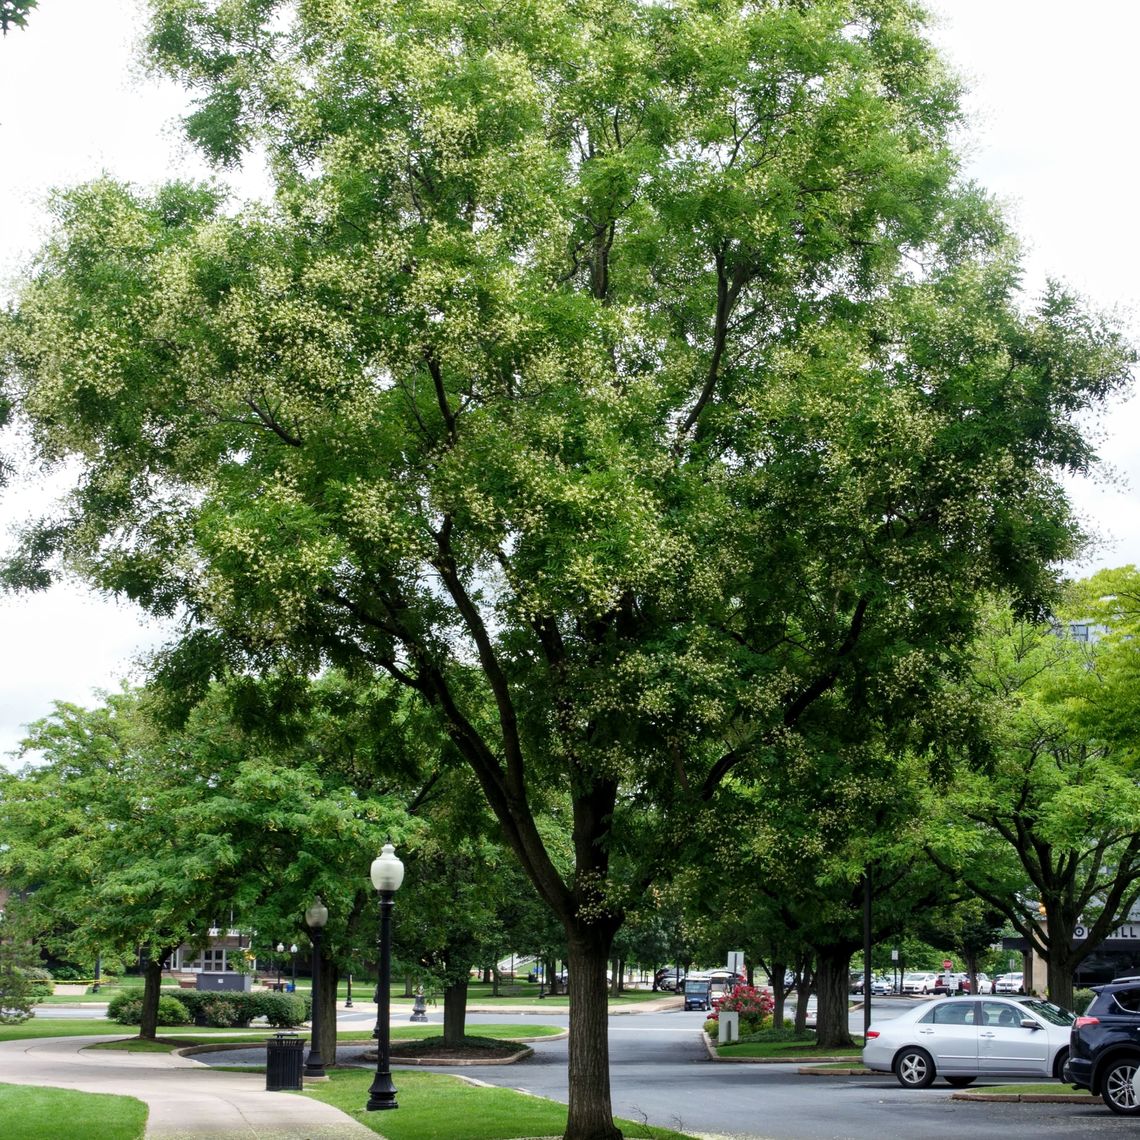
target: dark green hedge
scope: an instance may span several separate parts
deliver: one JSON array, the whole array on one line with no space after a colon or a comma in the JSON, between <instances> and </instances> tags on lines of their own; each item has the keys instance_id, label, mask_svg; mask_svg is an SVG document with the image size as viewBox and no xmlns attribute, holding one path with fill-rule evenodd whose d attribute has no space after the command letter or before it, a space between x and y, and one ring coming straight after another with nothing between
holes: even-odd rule
<instances>
[{"instance_id":1,"label":"dark green hedge","mask_svg":"<svg viewBox=\"0 0 1140 1140\"><path fill-rule=\"evenodd\" d=\"M288 1028L302 1024L310 1017L311 1005L307 998L298 994L180 991L177 998L163 996L160 1000L160 1024L177 1024L189 1022L210 1027L247 1027L253 1018L264 1017L272 1028ZM124 1024L138 1024L142 1001L140 993L119 994L109 1003L108 1016ZM179 1021L166 1020L174 1011L175 1005L184 1010L185 1016ZM173 1003L167 1012L162 1005L168 1002Z\"/></svg>"},{"instance_id":2,"label":"dark green hedge","mask_svg":"<svg viewBox=\"0 0 1140 1140\"><path fill-rule=\"evenodd\" d=\"M265 1017L272 1028L287 1028L302 1024L310 1017L311 1005L309 998L299 994L181 991L178 997L187 1007L196 1022L215 1027L230 1025L245 1026L256 1017Z\"/></svg>"}]
</instances>

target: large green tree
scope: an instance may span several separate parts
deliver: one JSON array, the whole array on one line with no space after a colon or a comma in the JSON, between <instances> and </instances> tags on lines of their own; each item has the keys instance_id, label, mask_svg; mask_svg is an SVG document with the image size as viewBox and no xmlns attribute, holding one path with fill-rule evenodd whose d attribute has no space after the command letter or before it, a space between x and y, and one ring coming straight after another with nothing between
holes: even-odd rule
<instances>
[{"instance_id":1,"label":"large green tree","mask_svg":"<svg viewBox=\"0 0 1140 1140\"><path fill-rule=\"evenodd\" d=\"M326 1003L335 1003L337 969L352 947L370 944L378 923L367 866L388 834L415 834L405 808L412 797L394 764L383 765L391 785L346 781L339 761L351 761L351 742L365 719L340 706L337 681L330 678L304 712L305 732L296 732L301 716L294 713L291 742L241 724L266 708L266 694L278 685L217 687L194 709L184 728L175 733L153 716L147 692L116 693L94 710L61 704L53 715L33 725L25 746L39 758L17 773L0 773L0 828L5 838L0 867L6 881L25 889L24 920L54 948L88 958L104 950L130 955L139 945L147 950L142 1036L154 1036L162 963L181 944L205 946L209 929L232 912L243 926L267 932L268 942L301 940L307 932L301 917L316 892L328 899L330 915L323 946ZM335 1055L335 1018L323 1019L322 1055L331 1063ZM320 762L335 745L338 761Z\"/></svg>"},{"instance_id":2,"label":"large green tree","mask_svg":"<svg viewBox=\"0 0 1140 1140\"><path fill-rule=\"evenodd\" d=\"M974 730L942 754L919 828L936 863L1004 917L1046 963L1049 998L1069 1008L1072 1003L1074 969L1128 916L1140 895L1140 793L1132 767L1105 736L1095 735L1095 724L1080 697L1102 685L1099 647L1073 638L1067 625L1020 622L1006 609L995 607L984 635L977 641L972 672L964 687L962 708L974 711L964 719ZM1110 640L1105 646L1110 662L1121 646Z\"/></svg>"},{"instance_id":3,"label":"large green tree","mask_svg":"<svg viewBox=\"0 0 1140 1140\"><path fill-rule=\"evenodd\" d=\"M1030 312L1018 292L1017 252L990 203L956 181L957 90L923 36L923 13L909 0L677 0L528 0L496 6L414 0L154 0L150 60L198 93L188 135L224 167L257 147L274 182L268 202L238 209L212 189L172 185L147 195L105 180L59 196L56 229L5 327L3 353L41 459L77 461L80 479L65 511L32 531L9 566L9 582L42 585L56 556L93 583L187 620L187 638L165 664L180 685L224 661L338 663L385 671L429 704L480 783L508 843L566 931L572 988L568 1138L611 1138L604 971L625 907L668 867L673 838L725 778L771 764L784 738L845 707L902 718L944 657L969 634L978 590L1009 587L1027 608L1040 607L1053 561L1072 551L1075 527L1052 473L1092 461L1073 417L1126 378L1126 354L1114 333L1055 288ZM563 796L574 859L565 873L541 823L552 791Z\"/></svg>"}]
</instances>

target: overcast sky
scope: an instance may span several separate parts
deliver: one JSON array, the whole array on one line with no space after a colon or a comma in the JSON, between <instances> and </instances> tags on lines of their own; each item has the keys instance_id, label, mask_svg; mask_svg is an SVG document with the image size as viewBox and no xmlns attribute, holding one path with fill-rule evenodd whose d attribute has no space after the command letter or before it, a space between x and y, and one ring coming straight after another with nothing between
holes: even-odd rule
<instances>
[{"instance_id":1,"label":"overcast sky","mask_svg":"<svg viewBox=\"0 0 1140 1140\"><path fill-rule=\"evenodd\" d=\"M939 0L931 5L942 21L933 34L972 87L968 102L974 124L966 141L972 175L1004 199L1027 248L1027 287L1035 292L1048 276L1060 277L1103 307L1121 309L1135 334L1140 246L1135 200L1135 49L1140 40L1140 3L1121 0ZM202 172L180 146L173 123L182 95L139 75L131 54L139 23L134 0L42 0L27 29L0 40L0 279L9 280L43 235L41 203L48 188L87 179L103 171L147 185L171 175ZM90 703L96 690L116 687L140 654L161 639L161 632L131 610L70 588L32 598L0 599L0 754L15 747L24 724L49 712L54 699ZM1140 561L1140 466L1134 441L1140 416L1134 402L1115 407L1105 421L1102 454L1122 480L1113 486L1074 485L1073 500L1106 540L1082 571ZM0 527L20 519L44 490L37 479L11 485L0 501Z\"/></svg>"}]
</instances>

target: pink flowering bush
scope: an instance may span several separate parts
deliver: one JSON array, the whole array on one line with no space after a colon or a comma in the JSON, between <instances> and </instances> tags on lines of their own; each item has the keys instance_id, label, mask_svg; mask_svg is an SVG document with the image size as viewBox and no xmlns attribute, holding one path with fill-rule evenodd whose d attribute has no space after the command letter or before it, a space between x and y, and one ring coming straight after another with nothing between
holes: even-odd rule
<instances>
[{"instance_id":1,"label":"pink flowering bush","mask_svg":"<svg viewBox=\"0 0 1140 1140\"><path fill-rule=\"evenodd\" d=\"M713 1001L714 1011L711 1016L710 1020L719 1020L719 1012L724 1011L737 1012L740 1016L740 1032L742 1036L760 1031L769 1018L774 1008L773 996L766 990L742 983Z\"/></svg>"}]
</instances>

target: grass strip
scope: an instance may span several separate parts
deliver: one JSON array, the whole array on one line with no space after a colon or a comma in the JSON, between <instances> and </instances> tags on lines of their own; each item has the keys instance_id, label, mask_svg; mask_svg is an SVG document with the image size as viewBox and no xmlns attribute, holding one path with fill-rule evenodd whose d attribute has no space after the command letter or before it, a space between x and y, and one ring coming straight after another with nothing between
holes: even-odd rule
<instances>
[{"instance_id":1,"label":"grass strip","mask_svg":"<svg viewBox=\"0 0 1140 1140\"><path fill-rule=\"evenodd\" d=\"M968 1086L958 1091L998 1095L1064 1095L1083 1096L1099 1104L1101 1098L1090 1093L1086 1090L1074 1088L1070 1085L1059 1081L1039 1083L1024 1083L1001 1085Z\"/></svg>"},{"instance_id":2,"label":"grass strip","mask_svg":"<svg viewBox=\"0 0 1140 1140\"><path fill-rule=\"evenodd\" d=\"M6 1140L91 1140L92 1136L104 1140L137 1140L144 1135L148 1111L144 1103L132 1097L20 1085L0 1084L0 1127Z\"/></svg>"},{"instance_id":3,"label":"grass strip","mask_svg":"<svg viewBox=\"0 0 1140 1140\"><path fill-rule=\"evenodd\" d=\"M124 1026L106 1019L41 1019L33 1018L22 1023L11 1025L0 1025L0 1042L41 1038L96 1035L125 1032Z\"/></svg>"},{"instance_id":4,"label":"grass strip","mask_svg":"<svg viewBox=\"0 0 1140 1140\"><path fill-rule=\"evenodd\" d=\"M862 1050L862 1045L824 1049L817 1046L814 1037L788 1040L784 1039L752 1041L736 1044L717 1046L718 1056L728 1058L760 1057L765 1058L785 1058L790 1061L801 1060L810 1063L814 1057L836 1057L860 1059Z\"/></svg>"},{"instance_id":5,"label":"grass strip","mask_svg":"<svg viewBox=\"0 0 1140 1140\"><path fill-rule=\"evenodd\" d=\"M217 1031L210 1033L185 1033L174 1031L164 1032L156 1042L133 1037L95 1044L90 1048L134 1052L162 1052L193 1045L233 1043L237 1044L252 1043L263 1044L274 1031L267 1029L259 1031ZM541 1025L520 1027L509 1025L478 1025L479 1035L499 1041L516 1041L520 1036L529 1037L555 1036L566 1031L558 1027ZM442 1037L442 1026L427 1026L418 1025L392 1027L391 1041L426 1041ZM338 1032L338 1045L365 1044L373 1041L370 1030ZM299 1031L299 1035L307 1037L309 1031ZM117 1025L110 1032L125 1028Z\"/></svg>"},{"instance_id":6,"label":"grass strip","mask_svg":"<svg viewBox=\"0 0 1140 1140\"><path fill-rule=\"evenodd\" d=\"M453 1140L460 1135L466 1140L510 1140L514 1138L562 1136L567 1122L567 1108L564 1104L504 1089L473 1085L456 1077L400 1070L394 1075L399 1109L394 1111L369 1112L364 1109L374 1074L366 1071L333 1070L330 1081L307 1089L305 1094L335 1106L389 1140ZM686 1134L621 1119L618 1123L628 1140L692 1140Z\"/></svg>"}]
</instances>

